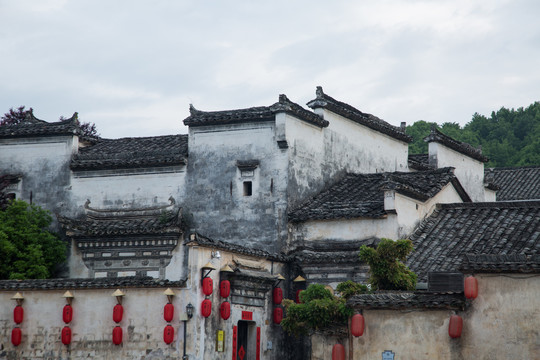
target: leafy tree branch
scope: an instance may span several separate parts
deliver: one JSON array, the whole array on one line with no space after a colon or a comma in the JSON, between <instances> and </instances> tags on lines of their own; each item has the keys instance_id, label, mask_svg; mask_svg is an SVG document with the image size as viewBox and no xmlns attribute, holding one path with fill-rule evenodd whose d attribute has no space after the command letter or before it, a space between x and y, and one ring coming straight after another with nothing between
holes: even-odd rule
<instances>
[{"instance_id":1,"label":"leafy tree branch","mask_svg":"<svg viewBox=\"0 0 540 360\"><path fill-rule=\"evenodd\" d=\"M66 260L66 244L48 230L52 219L48 212L38 206L29 204L20 200L12 200L6 209L0 212L0 279L14 279L47 278L52 276L58 264Z\"/></svg>"},{"instance_id":2,"label":"leafy tree branch","mask_svg":"<svg viewBox=\"0 0 540 360\"><path fill-rule=\"evenodd\" d=\"M363 245L360 249L359 258L370 265L370 278L369 280L373 290L416 290L417 275L402 263L413 249L413 243L409 240L399 240L395 241L382 238L376 249Z\"/></svg>"}]
</instances>

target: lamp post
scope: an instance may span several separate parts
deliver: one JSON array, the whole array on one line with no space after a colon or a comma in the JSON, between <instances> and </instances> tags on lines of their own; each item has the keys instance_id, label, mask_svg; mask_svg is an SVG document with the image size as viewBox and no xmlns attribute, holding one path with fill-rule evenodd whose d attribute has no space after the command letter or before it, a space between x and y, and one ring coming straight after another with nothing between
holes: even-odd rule
<instances>
[{"instance_id":1,"label":"lamp post","mask_svg":"<svg viewBox=\"0 0 540 360\"><path fill-rule=\"evenodd\" d=\"M186 312L185 316L183 316L182 320L184 324L184 338L183 351L183 355L182 359L185 360L189 359L189 355L186 355L186 346L187 326L187 321L192 318L194 309L194 306L190 303L189 302L187 306L186 304Z\"/></svg>"}]
</instances>

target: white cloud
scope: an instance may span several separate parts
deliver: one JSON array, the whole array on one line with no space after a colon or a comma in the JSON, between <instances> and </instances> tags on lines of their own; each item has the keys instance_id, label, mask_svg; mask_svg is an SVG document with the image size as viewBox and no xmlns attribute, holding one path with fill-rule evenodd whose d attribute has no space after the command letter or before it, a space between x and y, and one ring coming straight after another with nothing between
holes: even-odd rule
<instances>
[{"instance_id":1,"label":"white cloud","mask_svg":"<svg viewBox=\"0 0 540 360\"><path fill-rule=\"evenodd\" d=\"M171 1L51 1L26 0L14 2L0 1L0 112L19 105L33 106L38 116L50 121L78 110L83 121L95 121L103 135L110 137L156 134L169 129L180 129L190 101L203 110L229 109L272 104L281 92L302 105L314 97L315 86L320 85L332 96L396 124L418 120L467 122L474 112L490 112L504 106L511 107L526 106L539 97L540 71L538 67L540 32L536 17L540 9L540 1L524 0L486 2L481 0L323 2L278 0L266 3L246 1L217 2Z\"/></svg>"}]
</instances>

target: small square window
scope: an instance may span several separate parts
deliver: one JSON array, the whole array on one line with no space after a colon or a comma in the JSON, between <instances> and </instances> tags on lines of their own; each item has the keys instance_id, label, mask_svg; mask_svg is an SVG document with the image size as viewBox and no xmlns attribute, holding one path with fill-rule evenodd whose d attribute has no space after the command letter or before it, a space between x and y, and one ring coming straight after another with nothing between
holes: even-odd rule
<instances>
[{"instance_id":1,"label":"small square window","mask_svg":"<svg viewBox=\"0 0 540 360\"><path fill-rule=\"evenodd\" d=\"M252 196L252 182L250 181L244 181L243 184L243 195L246 196Z\"/></svg>"}]
</instances>

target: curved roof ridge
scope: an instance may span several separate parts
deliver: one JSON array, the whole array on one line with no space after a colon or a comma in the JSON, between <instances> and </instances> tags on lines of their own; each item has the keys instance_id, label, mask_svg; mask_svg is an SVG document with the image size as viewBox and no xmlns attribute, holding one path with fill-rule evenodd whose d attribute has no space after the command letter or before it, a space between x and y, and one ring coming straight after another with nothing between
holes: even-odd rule
<instances>
[{"instance_id":1,"label":"curved roof ridge","mask_svg":"<svg viewBox=\"0 0 540 360\"><path fill-rule=\"evenodd\" d=\"M220 125L258 121L269 121L274 120L275 114L284 112L319 127L327 127L329 123L318 115L289 100L286 95L280 94L277 102L269 106L260 106L247 108L215 111L203 111L197 109L190 103L190 116L183 121L186 126L194 127L195 126Z\"/></svg>"},{"instance_id":2,"label":"curved roof ridge","mask_svg":"<svg viewBox=\"0 0 540 360\"><path fill-rule=\"evenodd\" d=\"M83 136L78 119L78 114L76 111L71 118L61 120L53 122L49 122L38 119L31 113L26 115L25 119L21 122L17 124L0 126L0 138L19 137L51 136L60 135L72 135Z\"/></svg>"},{"instance_id":3,"label":"curved roof ridge","mask_svg":"<svg viewBox=\"0 0 540 360\"><path fill-rule=\"evenodd\" d=\"M413 141L413 138L405 133L401 128L394 126L372 114L365 113L348 104L337 100L324 93L321 86L317 86L316 91L316 98L308 102L306 105L313 109L320 108L324 108L355 122L392 137L399 140L409 143Z\"/></svg>"}]
</instances>

